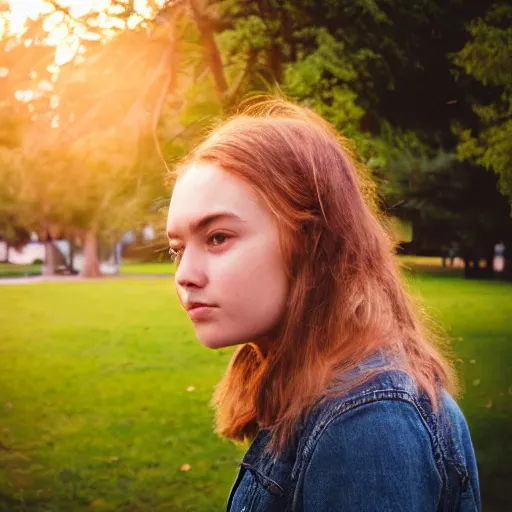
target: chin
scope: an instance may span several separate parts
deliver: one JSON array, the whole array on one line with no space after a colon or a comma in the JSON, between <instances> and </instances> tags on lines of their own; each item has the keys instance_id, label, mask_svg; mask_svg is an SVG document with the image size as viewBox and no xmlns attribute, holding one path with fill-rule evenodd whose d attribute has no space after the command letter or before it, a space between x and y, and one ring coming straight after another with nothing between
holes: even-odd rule
<instances>
[{"instance_id":1,"label":"chin","mask_svg":"<svg viewBox=\"0 0 512 512\"><path fill-rule=\"evenodd\" d=\"M237 345L244 343L244 340L233 338L227 337L218 332L214 333L210 332L201 332L201 329L196 329L196 335L199 342L204 346L213 350Z\"/></svg>"}]
</instances>

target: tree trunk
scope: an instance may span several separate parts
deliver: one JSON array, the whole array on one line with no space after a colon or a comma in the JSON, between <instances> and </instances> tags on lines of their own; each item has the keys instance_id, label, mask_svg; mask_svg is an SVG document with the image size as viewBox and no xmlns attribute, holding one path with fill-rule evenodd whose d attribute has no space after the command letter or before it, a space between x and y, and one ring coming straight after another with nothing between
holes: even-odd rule
<instances>
[{"instance_id":1,"label":"tree trunk","mask_svg":"<svg viewBox=\"0 0 512 512\"><path fill-rule=\"evenodd\" d=\"M486 265L484 273L486 278L490 279L494 277L494 255L493 253L489 253L485 258Z\"/></svg>"},{"instance_id":2,"label":"tree trunk","mask_svg":"<svg viewBox=\"0 0 512 512\"><path fill-rule=\"evenodd\" d=\"M473 277L479 279L477 278L481 278L482 268L481 270L480 264L480 260L477 256L477 258L473 259L472 266L474 273Z\"/></svg>"},{"instance_id":3,"label":"tree trunk","mask_svg":"<svg viewBox=\"0 0 512 512\"><path fill-rule=\"evenodd\" d=\"M72 274L75 274L76 272L74 268L74 263L75 247L74 238L72 237L71 236L69 242L70 246L70 250L69 265L69 269Z\"/></svg>"},{"instance_id":4,"label":"tree trunk","mask_svg":"<svg viewBox=\"0 0 512 512\"><path fill-rule=\"evenodd\" d=\"M270 80L279 84L282 82L282 65L281 44L276 42L279 35L283 36L282 29L281 27L281 34L276 33L271 35L272 41L266 53L268 71ZM275 13L274 13L269 0L259 0L258 4L261 16L263 20L271 20L275 18ZM283 22L283 14L281 17L281 26Z\"/></svg>"},{"instance_id":5,"label":"tree trunk","mask_svg":"<svg viewBox=\"0 0 512 512\"><path fill-rule=\"evenodd\" d=\"M83 256L84 254L84 264L81 273L82 276L88 278L100 276L98 250L98 245L96 233L92 230L88 230L85 234Z\"/></svg>"},{"instance_id":6,"label":"tree trunk","mask_svg":"<svg viewBox=\"0 0 512 512\"><path fill-rule=\"evenodd\" d=\"M53 242L52 238L49 234L45 242L45 259L44 263L42 267L42 276L56 276L57 260L57 250Z\"/></svg>"},{"instance_id":7,"label":"tree trunk","mask_svg":"<svg viewBox=\"0 0 512 512\"><path fill-rule=\"evenodd\" d=\"M268 66L272 76L272 78L275 82L280 83L282 82L281 52L280 46L276 43L272 43L269 49L267 54L267 58Z\"/></svg>"},{"instance_id":8,"label":"tree trunk","mask_svg":"<svg viewBox=\"0 0 512 512\"><path fill-rule=\"evenodd\" d=\"M475 270L473 265L473 261L469 258L465 257L464 260L464 276L466 279L470 279L475 278Z\"/></svg>"},{"instance_id":9,"label":"tree trunk","mask_svg":"<svg viewBox=\"0 0 512 512\"><path fill-rule=\"evenodd\" d=\"M503 272L502 273L502 278L508 281L512 281L512 260L509 258L505 258L505 267Z\"/></svg>"},{"instance_id":10,"label":"tree trunk","mask_svg":"<svg viewBox=\"0 0 512 512\"><path fill-rule=\"evenodd\" d=\"M0 262L4 263L8 263L9 261L9 253L10 245L8 241L6 240L4 241L5 245L5 257L3 261Z\"/></svg>"},{"instance_id":11,"label":"tree trunk","mask_svg":"<svg viewBox=\"0 0 512 512\"><path fill-rule=\"evenodd\" d=\"M297 55L296 44L293 32L293 20L290 12L283 9L281 17L281 32L284 42L289 46L290 50L289 58L291 62L297 62Z\"/></svg>"},{"instance_id":12,"label":"tree trunk","mask_svg":"<svg viewBox=\"0 0 512 512\"><path fill-rule=\"evenodd\" d=\"M212 72L215 84L216 90L220 98L224 98L225 95L228 89L228 86L224 71L221 55L219 49L215 40L213 26L205 15L200 10L195 0L191 0L190 5L193 15L195 21L200 34L201 39L204 46L209 66Z\"/></svg>"}]
</instances>

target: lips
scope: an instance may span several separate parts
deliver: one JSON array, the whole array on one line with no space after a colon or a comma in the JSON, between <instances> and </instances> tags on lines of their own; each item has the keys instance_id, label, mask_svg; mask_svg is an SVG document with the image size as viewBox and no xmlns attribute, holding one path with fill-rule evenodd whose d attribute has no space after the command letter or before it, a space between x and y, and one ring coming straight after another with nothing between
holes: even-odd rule
<instances>
[{"instance_id":1,"label":"lips","mask_svg":"<svg viewBox=\"0 0 512 512\"><path fill-rule=\"evenodd\" d=\"M187 311L191 311L198 308L209 308L216 307L214 305L202 302L189 302L185 304L185 308Z\"/></svg>"},{"instance_id":2,"label":"lips","mask_svg":"<svg viewBox=\"0 0 512 512\"><path fill-rule=\"evenodd\" d=\"M198 322L205 322L213 318L215 312L217 308L217 306L211 304L200 302L189 302L185 304L185 309L186 309L190 319L195 323Z\"/></svg>"}]
</instances>

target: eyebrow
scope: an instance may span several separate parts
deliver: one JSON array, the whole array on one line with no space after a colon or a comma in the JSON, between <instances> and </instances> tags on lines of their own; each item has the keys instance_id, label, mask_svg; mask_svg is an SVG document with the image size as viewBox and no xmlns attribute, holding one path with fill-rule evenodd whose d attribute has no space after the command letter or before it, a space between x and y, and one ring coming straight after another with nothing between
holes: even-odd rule
<instances>
[{"instance_id":1,"label":"eyebrow","mask_svg":"<svg viewBox=\"0 0 512 512\"><path fill-rule=\"evenodd\" d=\"M206 229L210 225L219 220L231 219L238 221L242 221L242 219L237 215L231 212L217 212L205 216L201 218L190 223L190 230L194 233ZM178 235L168 230L167 235L169 239L180 238Z\"/></svg>"}]
</instances>

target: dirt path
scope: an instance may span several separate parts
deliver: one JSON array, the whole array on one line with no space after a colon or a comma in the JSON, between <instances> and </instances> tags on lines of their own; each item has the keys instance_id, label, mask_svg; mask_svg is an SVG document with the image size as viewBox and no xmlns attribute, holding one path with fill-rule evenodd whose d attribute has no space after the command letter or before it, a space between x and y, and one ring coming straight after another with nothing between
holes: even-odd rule
<instances>
[{"instance_id":1,"label":"dirt path","mask_svg":"<svg viewBox=\"0 0 512 512\"><path fill-rule=\"evenodd\" d=\"M78 275L68 276L34 276L22 277L0 278L0 285L23 285L53 282L87 282L123 279L131 279L172 278L174 274L121 274L119 275L107 275L97 278L84 278Z\"/></svg>"}]
</instances>

